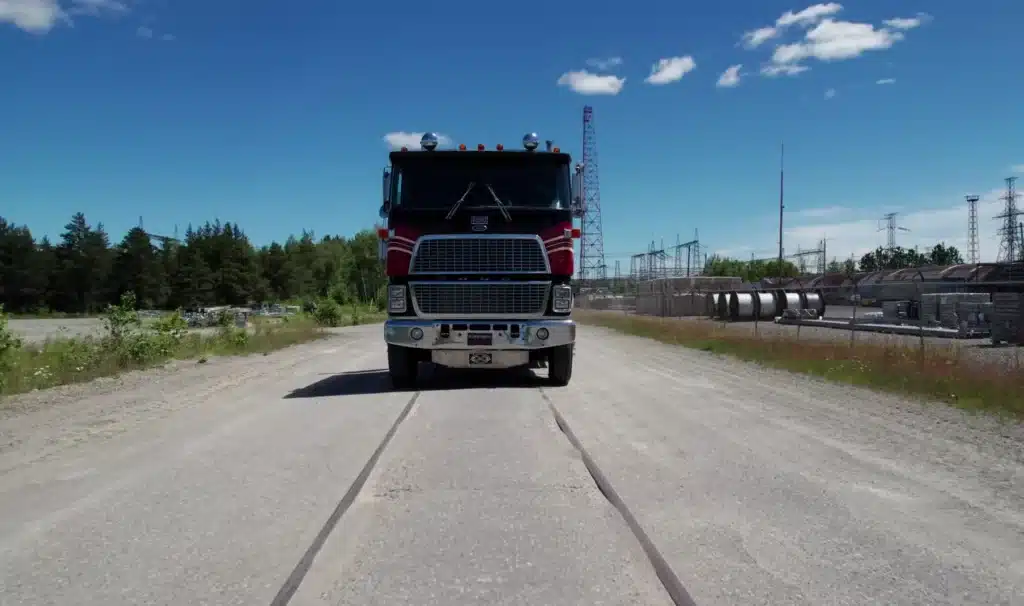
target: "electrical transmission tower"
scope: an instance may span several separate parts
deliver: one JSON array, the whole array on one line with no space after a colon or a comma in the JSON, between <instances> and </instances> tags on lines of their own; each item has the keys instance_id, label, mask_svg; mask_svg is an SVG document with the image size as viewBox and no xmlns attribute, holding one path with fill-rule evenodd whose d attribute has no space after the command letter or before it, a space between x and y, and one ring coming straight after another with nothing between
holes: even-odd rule
<instances>
[{"instance_id":1,"label":"electrical transmission tower","mask_svg":"<svg viewBox=\"0 0 1024 606\"><path fill-rule=\"evenodd\" d=\"M1006 181L1007 189L1006 194L1001 198L1005 203L1004 212L995 218L1001 220L1003 224L999 231L1001 241L998 261L1010 263L1021 260L1022 254L1022 246L1018 224L1018 219L1024 212L1019 210L1016 203L1017 195L1015 188L1016 177L1007 177Z\"/></svg>"},{"instance_id":2,"label":"electrical transmission tower","mask_svg":"<svg viewBox=\"0 0 1024 606\"><path fill-rule=\"evenodd\" d=\"M807 258L812 256L815 260L815 273L824 275L826 267L826 240L822 239L816 249L810 250L802 250L798 248L798 252L791 256L796 260L801 274L808 274Z\"/></svg>"},{"instance_id":3,"label":"electrical transmission tower","mask_svg":"<svg viewBox=\"0 0 1024 606\"><path fill-rule=\"evenodd\" d=\"M177 226L175 226L174 237L155 234L148 232L144 229L142 215L139 218L138 228L145 232L150 239L159 241L165 249L173 245L180 245L180 240L178 239Z\"/></svg>"},{"instance_id":4,"label":"electrical transmission tower","mask_svg":"<svg viewBox=\"0 0 1024 606\"><path fill-rule=\"evenodd\" d=\"M630 279L634 281L640 281L646 278L646 253L637 253L630 256Z\"/></svg>"},{"instance_id":5,"label":"electrical transmission tower","mask_svg":"<svg viewBox=\"0 0 1024 606\"><path fill-rule=\"evenodd\" d=\"M898 213L888 213L882 218L886 223L886 227L880 227L878 231L887 230L887 249L890 253L896 249L896 231L901 231L908 232L911 230L897 225L896 217L898 216Z\"/></svg>"},{"instance_id":6,"label":"electrical transmission tower","mask_svg":"<svg viewBox=\"0 0 1024 606\"><path fill-rule=\"evenodd\" d=\"M700 262L700 245L697 230L695 230L695 235L693 240L680 243L678 233L677 236L677 244L673 247L675 252L674 267L674 276L678 277L695 275L699 273L701 267ZM685 250L685 268L684 265L684 259L683 250Z\"/></svg>"},{"instance_id":7,"label":"electrical transmission tower","mask_svg":"<svg viewBox=\"0 0 1024 606\"><path fill-rule=\"evenodd\" d=\"M580 252L580 275L581 281L605 279L606 275L599 183L599 169L596 134L593 118L593 108L585 105L583 114L582 166L583 164L582 193L583 213Z\"/></svg>"},{"instance_id":8,"label":"electrical transmission tower","mask_svg":"<svg viewBox=\"0 0 1024 606\"><path fill-rule=\"evenodd\" d=\"M979 249L978 223L977 212L977 204L980 199L979 195L967 195L965 198L967 202L969 214L968 219L968 262L974 264L979 263L980 254Z\"/></svg>"}]
</instances>

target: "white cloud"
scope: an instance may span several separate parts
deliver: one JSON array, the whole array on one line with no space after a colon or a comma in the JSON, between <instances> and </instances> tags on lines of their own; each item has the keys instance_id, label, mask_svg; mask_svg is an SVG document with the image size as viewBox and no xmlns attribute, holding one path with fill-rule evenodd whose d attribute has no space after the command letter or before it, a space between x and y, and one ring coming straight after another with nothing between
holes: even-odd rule
<instances>
[{"instance_id":1,"label":"white cloud","mask_svg":"<svg viewBox=\"0 0 1024 606\"><path fill-rule=\"evenodd\" d=\"M55 0L0 0L0 23L7 22L29 33L44 34L54 27L58 21L66 20L67 16Z\"/></svg>"},{"instance_id":2,"label":"white cloud","mask_svg":"<svg viewBox=\"0 0 1024 606\"><path fill-rule=\"evenodd\" d=\"M818 22L824 18L835 14L842 10L842 5L835 3L830 3L826 4L816 4L796 13L788 11L778 18L776 22L776 27L788 27L793 25L808 26Z\"/></svg>"},{"instance_id":3,"label":"white cloud","mask_svg":"<svg viewBox=\"0 0 1024 606\"><path fill-rule=\"evenodd\" d=\"M760 71L762 75L769 77L786 76L795 76L811 69L803 65L789 64L770 64L762 67Z\"/></svg>"},{"instance_id":4,"label":"white cloud","mask_svg":"<svg viewBox=\"0 0 1024 606\"><path fill-rule=\"evenodd\" d=\"M660 60L652 66L651 73L644 81L653 85L663 85L679 81L688 73L692 71L696 68L696 63L691 55L682 56L658 59Z\"/></svg>"},{"instance_id":5,"label":"white cloud","mask_svg":"<svg viewBox=\"0 0 1024 606\"><path fill-rule=\"evenodd\" d=\"M600 71L606 71L612 68L622 65L624 59L617 57L599 58L593 58L587 59L586 64Z\"/></svg>"},{"instance_id":6,"label":"white cloud","mask_svg":"<svg viewBox=\"0 0 1024 606\"><path fill-rule=\"evenodd\" d=\"M566 72L558 79L557 85L570 87L574 92L585 95L617 95L623 88L626 80L612 75L603 75L591 73L585 70Z\"/></svg>"},{"instance_id":7,"label":"white cloud","mask_svg":"<svg viewBox=\"0 0 1024 606\"><path fill-rule=\"evenodd\" d=\"M768 26L745 32L741 38L742 44L749 49L754 49L766 42L780 36L784 30L795 25L807 27L826 17L834 14L842 10L842 6L836 2L826 4L816 4L796 13L788 11L779 17L773 26Z\"/></svg>"},{"instance_id":8,"label":"white cloud","mask_svg":"<svg viewBox=\"0 0 1024 606\"><path fill-rule=\"evenodd\" d=\"M173 41L177 38L174 35L170 34L165 34L161 36L161 40L166 41Z\"/></svg>"},{"instance_id":9,"label":"white cloud","mask_svg":"<svg viewBox=\"0 0 1024 606\"><path fill-rule=\"evenodd\" d=\"M80 14L96 16L106 13L126 13L129 9L128 5L124 2L117 0L71 0L72 5L68 12L71 14Z\"/></svg>"},{"instance_id":10,"label":"white cloud","mask_svg":"<svg viewBox=\"0 0 1024 606\"><path fill-rule=\"evenodd\" d=\"M416 132L396 131L385 134L383 140L388 144L391 149L396 150L406 147L410 149L419 149L421 139L425 132ZM451 144L451 139L446 135L437 133L440 147L445 147Z\"/></svg>"},{"instance_id":11,"label":"white cloud","mask_svg":"<svg viewBox=\"0 0 1024 606\"><path fill-rule=\"evenodd\" d=\"M860 209L837 207L786 212L784 230L784 244L787 255L798 250L814 250L822 238L827 238L826 246L828 258L846 259L853 253L856 258L886 244L886 236L881 219L889 208ZM897 224L911 231L897 233L897 245L907 248L918 246L920 250L927 250L940 242L957 247L966 260L968 252L968 207L961 194L949 196L949 203L943 203L898 215ZM1006 192L1002 189L995 189L982 196L978 204L978 224L981 262L995 261L998 255L1000 238L998 232L1001 225L994 217L1002 212L1004 203L1000 198ZM731 251L747 248L747 255L737 255L747 258L751 251L766 251L777 250L777 223L774 232L767 228L762 239L753 243L748 239L722 248Z\"/></svg>"},{"instance_id":12,"label":"white cloud","mask_svg":"<svg viewBox=\"0 0 1024 606\"><path fill-rule=\"evenodd\" d=\"M931 19L931 16L925 13L919 13L914 18L898 18L888 19L883 21L884 25L891 28L903 30L907 30L917 28Z\"/></svg>"},{"instance_id":13,"label":"white cloud","mask_svg":"<svg viewBox=\"0 0 1024 606\"><path fill-rule=\"evenodd\" d=\"M830 88L825 91L824 96L826 100L834 98L837 94L837 92L834 88Z\"/></svg>"},{"instance_id":14,"label":"white cloud","mask_svg":"<svg viewBox=\"0 0 1024 606\"><path fill-rule=\"evenodd\" d=\"M738 86L740 82L740 76L739 71L742 67L742 63L728 67L720 76L716 84L717 87L726 88L730 88Z\"/></svg>"},{"instance_id":15,"label":"white cloud","mask_svg":"<svg viewBox=\"0 0 1024 606\"><path fill-rule=\"evenodd\" d=\"M778 29L774 27L769 26L760 28L744 33L742 37L742 42L745 47L749 49L753 49L758 47L766 41L776 38L780 33Z\"/></svg>"},{"instance_id":16,"label":"white cloud","mask_svg":"<svg viewBox=\"0 0 1024 606\"><path fill-rule=\"evenodd\" d=\"M884 29L877 29L870 23L839 22L826 19L807 32L804 41L778 46L772 56L772 63L777 64L791 64L805 59L812 58L822 61L835 61L855 58L869 51L885 50L905 37L902 33Z\"/></svg>"},{"instance_id":17,"label":"white cloud","mask_svg":"<svg viewBox=\"0 0 1024 606\"><path fill-rule=\"evenodd\" d=\"M783 75L793 76L806 70L801 63L813 59L825 62L853 59L871 51L880 51L888 49L905 38L905 31L916 28L932 18L923 12L912 18L893 18L885 20L882 28L869 23L860 23L833 19L843 6L835 2L826 4L815 4L798 12L788 11L779 17L773 26L765 27L745 33L742 40L747 49L758 48L763 42L780 37L788 28L801 27L807 31L799 41L778 44L775 48L770 61L761 71L762 75L773 77Z\"/></svg>"},{"instance_id":18,"label":"white cloud","mask_svg":"<svg viewBox=\"0 0 1024 606\"><path fill-rule=\"evenodd\" d=\"M71 0L63 6L56 0L0 0L0 23L9 23L24 31L35 34L46 34L60 22L72 26L72 16L90 16L119 15L127 12L131 9L127 3L116 0Z\"/></svg>"},{"instance_id":19,"label":"white cloud","mask_svg":"<svg viewBox=\"0 0 1024 606\"><path fill-rule=\"evenodd\" d=\"M888 85L893 84L897 81L893 78L886 78L884 79L880 79L876 81L876 84L881 85Z\"/></svg>"}]
</instances>

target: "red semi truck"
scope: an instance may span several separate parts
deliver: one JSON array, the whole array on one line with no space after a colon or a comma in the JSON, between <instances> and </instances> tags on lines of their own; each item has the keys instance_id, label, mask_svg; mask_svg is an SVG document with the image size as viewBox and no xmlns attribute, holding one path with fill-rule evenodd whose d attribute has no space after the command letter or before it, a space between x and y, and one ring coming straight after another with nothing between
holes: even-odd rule
<instances>
[{"instance_id":1,"label":"red semi truck","mask_svg":"<svg viewBox=\"0 0 1024 606\"><path fill-rule=\"evenodd\" d=\"M503 369L521 367L547 367L550 382L566 386L572 375L576 326L570 316L573 305L574 243L581 233L572 220L582 214L580 191L582 168L549 142L541 151L536 133L522 139L522 149L507 150L502 147L440 150L436 134L424 134L418 150L391 151L389 167L384 170L383 204L379 212L386 225L378 230L388 281L388 317L385 328L390 379L396 388L408 388L416 383L418 363L424 361L455 368Z\"/></svg>"}]
</instances>

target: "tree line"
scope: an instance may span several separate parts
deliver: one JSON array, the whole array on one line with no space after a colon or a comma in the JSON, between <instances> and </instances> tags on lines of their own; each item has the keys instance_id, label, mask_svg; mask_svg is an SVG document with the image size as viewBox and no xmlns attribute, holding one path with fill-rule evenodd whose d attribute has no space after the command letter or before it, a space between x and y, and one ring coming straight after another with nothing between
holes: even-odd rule
<instances>
[{"instance_id":1,"label":"tree line","mask_svg":"<svg viewBox=\"0 0 1024 606\"><path fill-rule=\"evenodd\" d=\"M938 243L930 250L926 252L898 247L891 249L880 247L862 256L858 263L851 259L840 261L835 259L827 264L826 273L836 273L851 274L858 272L870 272L882 270L892 270L933 265L942 266L954 265L964 263L962 255L956 247ZM778 260L754 260L746 261L714 255L707 260L703 274L709 276L726 276L739 277L748 282L756 282L764 278L772 278L780 276ZM787 278L798 277L802 272L795 264L783 259L782 276Z\"/></svg>"},{"instance_id":2,"label":"tree line","mask_svg":"<svg viewBox=\"0 0 1024 606\"><path fill-rule=\"evenodd\" d=\"M81 212L71 218L57 242L34 237L28 226L18 225L0 216L0 303L8 313L95 313L120 300L123 293L134 292L140 309L190 309L221 305L243 306L255 303L308 302L329 297L341 304L360 303L383 300L382 293L386 281L378 256L379 241L373 230L363 230L351 237L325 236L317 240L312 232L303 232L300 236L258 247L252 243L238 223L214 221L195 227L189 226L180 242L170 241L157 242L139 226L130 230L114 245L101 222L92 226Z\"/></svg>"}]
</instances>

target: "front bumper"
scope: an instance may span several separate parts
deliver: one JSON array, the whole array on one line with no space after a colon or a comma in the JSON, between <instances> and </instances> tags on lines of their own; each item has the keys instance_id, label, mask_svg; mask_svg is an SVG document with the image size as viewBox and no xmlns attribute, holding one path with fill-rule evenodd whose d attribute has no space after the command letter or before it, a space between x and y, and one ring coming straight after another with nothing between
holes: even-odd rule
<instances>
[{"instance_id":1,"label":"front bumper","mask_svg":"<svg viewBox=\"0 0 1024 606\"><path fill-rule=\"evenodd\" d=\"M385 321L385 340L387 344L427 350L481 350L492 351L541 349L575 343L576 323L570 319L500 320L445 320L395 319ZM542 328L549 332L546 339L540 339L537 333ZM415 340L413 328L422 331L422 336ZM443 336L442 327L447 327L447 336ZM518 325L518 334L512 329Z\"/></svg>"}]
</instances>

